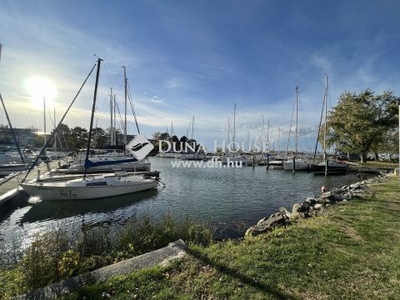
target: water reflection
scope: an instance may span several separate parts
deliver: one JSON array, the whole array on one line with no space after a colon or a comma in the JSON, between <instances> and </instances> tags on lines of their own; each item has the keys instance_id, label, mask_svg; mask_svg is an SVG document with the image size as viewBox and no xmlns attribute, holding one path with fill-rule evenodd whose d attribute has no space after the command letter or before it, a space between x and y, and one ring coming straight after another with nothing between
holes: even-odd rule
<instances>
[{"instance_id":1,"label":"water reflection","mask_svg":"<svg viewBox=\"0 0 400 300\"><path fill-rule=\"evenodd\" d=\"M126 208L141 201L154 199L159 191L155 189L153 190L146 191L122 196L106 198L94 200L71 200L49 201L41 201L32 205L31 209L22 216L21 223L30 223L52 219L53 220L61 219L88 214L105 214L117 211L118 210L127 210ZM128 218L127 214L125 217Z\"/></svg>"}]
</instances>

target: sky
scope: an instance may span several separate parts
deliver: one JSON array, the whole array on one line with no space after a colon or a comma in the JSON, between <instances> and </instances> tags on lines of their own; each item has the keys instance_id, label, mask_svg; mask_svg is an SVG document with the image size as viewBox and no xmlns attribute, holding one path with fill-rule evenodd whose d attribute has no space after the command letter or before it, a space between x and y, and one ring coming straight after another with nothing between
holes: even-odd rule
<instances>
[{"instance_id":1,"label":"sky","mask_svg":"<svg viewBox=\"0 0 400 300\"><path fill-rule=\"evenodd\" d=\"M302 148L307 151L314 147L328 77L328 104L331 109L336 105L341 94L347 91L359 93L368 88L378 94L391 89L398 97L400 93L400 40L398 32L400 9L400 2L395 0L359 0L347 1L302 0L251 0L247 1L229 0L102 0L2 0L0 12L0 42L2 46L0 66L0 91L14 128L44 128L45 118L47 132L52 129L72 102L98 58L102 59L96 110L95 125L104 129L110 128L110 88L115 93L122 120L124 116L124 65L126 69L128 85L141 134L151 138L155 132L166 132L195 139L210 148L233 140L248 145L255 142L268 141L271 149L285 150L291 131L290 146L293 142L295 102L298 98L298 130ZM95 78L94 71L63 122L71 128L77 126L89 128ZM129 105L128 110L128 134L137 134L135 122ZM3 110L0 114L0 124L8 125Z\"/></svg>"}]
</instances>

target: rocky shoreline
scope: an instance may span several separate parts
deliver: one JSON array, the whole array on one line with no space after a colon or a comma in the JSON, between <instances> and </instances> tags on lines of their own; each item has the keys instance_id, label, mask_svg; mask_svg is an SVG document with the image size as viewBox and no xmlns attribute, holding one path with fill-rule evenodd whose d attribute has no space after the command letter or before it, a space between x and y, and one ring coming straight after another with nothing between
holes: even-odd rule
<instances>
[{"instance_id":1,"label":"rocky shoreline","mask_svg":"<svg viewBox=\"0 0 400 300\"><path fill-rule=\"evenodd\" d=\"M303 202L294 204L291 212L282 206L279 211L267 217L262 218L258 223L248 228L245 233L245 236L253 236L272 231L278 227L286 226L294 222L300 218L308 218L318 215L330 206L338 202L344 202L356 199L362 199L372 195L375 193L368 187L371 185L385 180L394 174L393 172L389 173L382 173L375 177L355 183L350 185L346 185L340 188L334 188L328 191L325 187L321 187L322 194L318 197L309 197Z\"/></svg>"}]
</instances>

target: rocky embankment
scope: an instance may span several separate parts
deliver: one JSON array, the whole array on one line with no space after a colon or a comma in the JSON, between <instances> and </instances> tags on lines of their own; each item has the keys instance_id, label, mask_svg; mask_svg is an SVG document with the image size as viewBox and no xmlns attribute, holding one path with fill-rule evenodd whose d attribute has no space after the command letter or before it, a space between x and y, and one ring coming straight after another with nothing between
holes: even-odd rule
<instances>
[{"instance_id":1,"label":"rocky embankment","mask_svg":"<svg viewBox=\"0 0 400 300\"><path fill-rule=\"evenodd\" d=\"M291 213L286 208L282 207L275 213L258 221L258 223L247 229L245 236L253 236L274 230L275 228L288 225L300 218L307 218L312 217L320 213L328 207L338 202L350 201L356 199L362 199L371 195L374 192L368 187L372 184L385 180L391 174L383 174L376 177L349 185L327 191L325 187L320 188L322 193L318 198L314 198L309 197L303 202L294 204Z\"/></svg>"}]
</instances>

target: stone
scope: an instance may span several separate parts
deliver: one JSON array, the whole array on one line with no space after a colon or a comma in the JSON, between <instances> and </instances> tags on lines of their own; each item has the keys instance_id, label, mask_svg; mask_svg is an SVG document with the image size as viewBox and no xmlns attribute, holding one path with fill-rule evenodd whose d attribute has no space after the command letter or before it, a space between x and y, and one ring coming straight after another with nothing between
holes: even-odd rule
<instances>
[{"instance_id":1,"label":"stone","mask_svg":"<svg viewBox=\"0 0 400 300\"><path fill-rule=\"evenodd\" d=\"M262 233L271 231L276 227L281 225L285 225L286 223L285 217L278 213L278 215L276 215L262 221L261 220L256 224L258 225L251 226L246 232L246 236L250 235L254 236Z\"/></svg>"},{"instance_id":2,"label":"stone","mask_svg":"<svg viewBox=\"0 0 400 300\"><path fill-rule=\"evenodd\" d=\"M315 198L308 197L305 201L306 202L313 206L314 205L318 202L317 201Z\"/></svg>"},{"instance_id":3,"label":"stone","mask_svg":"<svg viewBox=\"0 0 400 300\"><path fill-rule=\"evenodd\" d=\"M335 202L339 202L343 200L343 196L340 194L335 194L334 196Z\"/></svg>"},{"instance_id":4,"label":"stone","mask_svg":"<svg viewBox=\"0 0 400 300\"><path fill-rule=\"evenodd\" d=\"M321 210L324 205L320 203L316 203L318 204L314 205L314 209L317 210Z\"/></svg>"},{"instance_id":5,"label":"stone","mask_svg":"<svg viewBox=\"0 0 400 300\"><path fill-rule=\"evenodd\" d=\"M345 193L344 193L342 197L343 197L343 200L351 200L352 198L352 192L350 191Z\"/></svg>"},{"instance_id":6,"label":"stone","mask_svg":"<svg viewBox=\"0 0 400 300\"><path fill-rule=\"evenodd\" d=\"M300 212L301 205L299 203L295 203L293 206L292 210L292 214L294 214Z\"/></svg>"}]
</instances>

